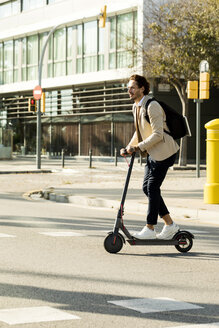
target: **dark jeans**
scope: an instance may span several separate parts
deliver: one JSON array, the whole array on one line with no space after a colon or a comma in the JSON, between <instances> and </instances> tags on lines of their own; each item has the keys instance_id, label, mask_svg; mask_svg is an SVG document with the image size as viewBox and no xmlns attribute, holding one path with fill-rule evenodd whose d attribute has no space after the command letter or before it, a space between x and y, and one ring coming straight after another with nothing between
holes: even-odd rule
<instances>
[{"instance_id":1,"label":"dark jeans","mask_svg":"<svg viewBox=\"0 0 219 328\"><path fill-rule=\"evenodd\" d=\"M160 188L163 181L167 173L169 167L173 165L175 161L176 153L170 157L162 161L156 161L152 159L149 154L147 159L147 163L145 167L145 173L143 183L143 190L147 197L149 201L148 205L147 220L147 224L155 225L157 224L158 216L162 217L169 213L169 212L162 198Z\"/></svg>"}]
</instances>

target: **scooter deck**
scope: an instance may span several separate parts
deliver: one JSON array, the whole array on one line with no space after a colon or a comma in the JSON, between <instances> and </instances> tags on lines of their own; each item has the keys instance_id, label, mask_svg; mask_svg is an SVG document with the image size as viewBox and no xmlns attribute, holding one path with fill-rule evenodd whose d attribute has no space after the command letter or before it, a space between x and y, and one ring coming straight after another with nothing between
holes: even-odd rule
<instances>
[{"instance_id":1,"label":"scooter deck","mask_svg":"<svg viewBox=\"0 0 219 328\"><path fill-rule=\"evenodd\" d=\"M130 245L134 246L151 245L178 245L180 241L172 239L171 240L153 239L142 240L138 239L128 239L127 241Z\"/></svg>"}]
</instances>

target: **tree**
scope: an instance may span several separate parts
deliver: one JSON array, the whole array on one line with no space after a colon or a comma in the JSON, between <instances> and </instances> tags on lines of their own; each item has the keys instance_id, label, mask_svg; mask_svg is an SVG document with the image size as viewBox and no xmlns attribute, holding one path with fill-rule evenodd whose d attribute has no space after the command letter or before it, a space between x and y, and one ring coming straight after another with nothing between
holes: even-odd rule
<instances>
[{"instance_id":1,"label":"tree","mask_svg":"<svg viewBox=\"0 0 219 328\"><path fill-rule=\"evenodd\" d=\"M217 79L219 71L218 57L219 31L218 18L219 4L218 0L171 0L166 2L162 5L157 4L151 0L149 11L145 16L144 31L144 42L141 46L143 53L144 65L147 76L154 77L160 77L172 85L176 90L181 101L183 115L188 116L188 101L186 91L186 85L188 80L199 79L199 64L201 60L208 60L211 72L211 76L216 84L218 83ZM187 138L182 138L181 143L179 161L179 165L187 165Z\"/></svg>"}]
</instances>

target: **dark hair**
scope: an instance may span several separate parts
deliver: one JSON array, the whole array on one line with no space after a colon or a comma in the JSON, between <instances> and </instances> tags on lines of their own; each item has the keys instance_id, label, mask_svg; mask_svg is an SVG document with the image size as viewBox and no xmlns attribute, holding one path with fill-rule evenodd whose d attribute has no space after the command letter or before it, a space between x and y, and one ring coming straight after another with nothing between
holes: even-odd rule
<instances>
[{"instance_id":1,"label":"dark hair","mask_svg":"<svg viewBox=\"0 0 219 328\"><path fill-rule=\"evenodd\" d=\"M137 81L136 82L139 88L143 87L145 88L144 91L144 95L148 95L148 94L150 90L150 85L148 81L147 81L145 77L135 74L133 75L129 78L129 82L131 80Z\"/></svg>"}]
</instances>

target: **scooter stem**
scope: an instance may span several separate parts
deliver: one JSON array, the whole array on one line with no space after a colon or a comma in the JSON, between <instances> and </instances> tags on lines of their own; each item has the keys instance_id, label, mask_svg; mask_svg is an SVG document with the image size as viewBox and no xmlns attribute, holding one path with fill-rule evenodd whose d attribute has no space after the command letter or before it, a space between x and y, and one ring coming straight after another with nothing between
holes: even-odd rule
<instances>
[{"instance_id":1,"label":"scooter stem","mask_svg":"<svg viewBox=\"0 0 219 328\"><path fill-rule=\"evenodd\" d=\"M134 152L133 152L131 157L131 161L130 162L128 171L125 183L125 186L123 191L122 198L121 202L120 209L124 207L124 205L127 193L129 183L131 174L132 172L133 165L136 153Z\"/></svg>"}]
</instances>

